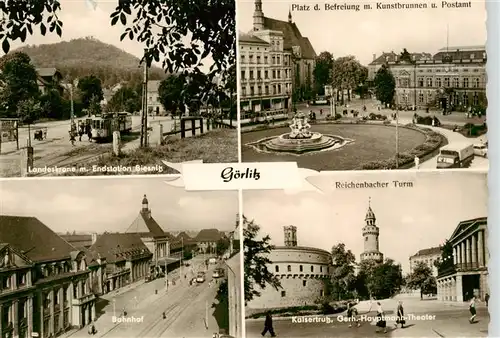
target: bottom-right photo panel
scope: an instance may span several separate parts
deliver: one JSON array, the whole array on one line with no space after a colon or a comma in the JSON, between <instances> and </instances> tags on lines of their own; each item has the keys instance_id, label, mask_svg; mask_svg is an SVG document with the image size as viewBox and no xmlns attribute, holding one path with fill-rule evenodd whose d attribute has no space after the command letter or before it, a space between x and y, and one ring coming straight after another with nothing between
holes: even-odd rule
<instances>
[{"instance_id":1,"label":"bottom-right photo panel","mask_svg":"<svg viewBox=\"0 0 500 338\"><path fill-rule=\"evenodd\" d=\"M301 191L257 190L243 192L245 320L246 337L276 336L285 337L487 337L490 318L488 310L489 292L487 267L489 258L487 212L488 198L487 173L472 171L393 171L324 174L308 178L308 187Z\"/></svg>"}]
</instances>

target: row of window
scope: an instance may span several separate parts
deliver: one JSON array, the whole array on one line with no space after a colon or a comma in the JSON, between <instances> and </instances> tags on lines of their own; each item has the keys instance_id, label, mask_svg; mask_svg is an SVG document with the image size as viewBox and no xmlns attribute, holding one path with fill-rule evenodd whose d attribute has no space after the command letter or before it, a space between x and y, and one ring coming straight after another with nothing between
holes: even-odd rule
<instances>
[{"instance_id":1,"label":"row of window","mask_svg":"<svg viewBox=\"0 0 500 338\"><path fill-rule=\"evenodd\" d=\"M427 87L432 88L442 88L440 87L449 88L469 88L472 83L472 88L483 88L482 84L479 78L471 78L473 79L466 78L462 78L461 82L459 78L452 78L446 77L443 79L439 77L437 78L430 78L423 79L425 78L417 78L417 87L423 88ZM411 80L408 78L397 78L397 83L399 88L409 88L411 85Z\"/></svg>"},{"instance_id":2,"label":"row of window","mask_svg":"<svg viewBox=\"0 0 500 338\"><path fill-rule=\"evenodd\" d=\"M250 86L250 96L259 95L288 95L290 91L291 87L291 83L286 83L284 87L280 84L276 85L272 85L272 87L268 86L269 85L263 86ZM241 91L242 95L243 96L247 96L247 89L246 87L242 87Z\"/></svg>"},{"instance_id":3,"label":"row of window","mask_svg":"<svg viewBox=\"0 0 500 338\"><path fill-rule=\"evenodd\" d=\"M15 278L17 289L26 285L27 275L25 272L19 271L17 272L10 275L5 275L0 277L0 292L10 290L14 287L13 283Z\"/></svg>"},{"instance_id":4,"label":"row of window","mask_svg":"<svg viewBox=\"0 0 500 338\"><path fill-rule=\"evenodd\" d=\"M266 55L263 56L250 54L249 56L248 54L248 63L251 64L261 64L282 65L282 61L283 61L283 65L286 66L290 65L291 61L291 59L289 55L285 55L281 58L278 54L278 56L272 56L270 57ZM247 58L245 55L241 55L240 58L241 60L241 64L246 64L247 62ZM269 60L271 60L271 63L269 63Z\"/></svg>"},{"instance_id":5,"label":"row of window","mask_svg":"<svg viewBox=\"0 0 500 338\"><path fill-rule=\"evenodd\" d=\"M422 73L425 71L428 73L432 73L434 70L436 73L440 73L450 71L447 69L437 69L430 68L426 69L418 69L419 74L420 73ZM464 72L469 72L469 71L471 68L462 68L457 67L452 69L454 70L452 71L458 71L460 70ZM472 70L472 71L476 73L480 71L482 69L480 68L472 68Z\"/></svg>"},{"instance_id":6,"label":"row of window","mask_svg":"<svg viewBox=\"0 0 500 338\"><path fill-rule=\"evenodd\" d=\"M456 106L468 106L472 103L473 106L479 105L479 93L474 93L471 100L467 93L463 93L462 95L455 94L452 98L452 104ZM430 91L427 96L427 101L424 93L418 93L418 103L421 104L430 103L434 101L434 96ZM407 103L412 103L408 93L401 93L399 96L400 102Z\"/></svg>"},{"instance_id":7,"label":"row of window","mask_svg":"<svg viewBox=\"0 0 500 338\"><path fill-rule=\"evenodd\" d=\"M304 272L304 268L303 265L299 265L299 272ZM277 264L275 267L275 272L278 273L280 272L279 266ZM287 267L287 272L292 272L292 267L293 266L289 265ZM310 272L314 273L314 267L312 264L310 267ZM320 266L320 273L323 272L323 266ZM329 267L327 267L326 270L327 273L329 273Z\"/></svg>"},{"instance_id":8,"label":"row of window","mask_svg":"<svg viewBox=\"0 0 500 338\"><path fill-rule=\"evenodd\" d=\"M283 290L281 292L281 297L286 297L286 292L287 291ZM319 296L322 297L324 296L324 290L320 290L320 292ZM303 281L303 286L306 286L306 281ZM294 295L292 294L292 296L296 296Z\"/></svg>"},{"instance_id":9,"label":"row of window","mask_svg":"<svg viewBox=\"0 0 500 338\"><path fill-rule=\"evenodd\" d=\"M249 80L253 80L255 79L259 80L264 79L269 79L269 71L267 70L264 71L258 70L255 73L252 69L249 72ZM272 75L271 79L281 79L282 77L282 73L284 74L283 79L287 79L291 78L291 69L285 69L281 70L272 70L271 76ZM241 80L247 80L246 75L247 74L245 70L241 70Z\"/></svg>"}]
</instances>

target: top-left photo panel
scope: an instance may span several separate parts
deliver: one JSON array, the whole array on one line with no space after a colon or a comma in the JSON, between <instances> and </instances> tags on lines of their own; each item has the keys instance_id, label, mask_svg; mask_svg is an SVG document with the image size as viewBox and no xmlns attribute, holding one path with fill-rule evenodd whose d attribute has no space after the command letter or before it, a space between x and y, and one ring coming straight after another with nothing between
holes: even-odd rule
<instances>
[{"instance_id":1,"label":"top-left photo panel","mask_svg":"<svg viewBox=\"0 0 500 338\"><path fill-rule=\"evenodd\" d=\"M196 161L206 163L237 162L239 150L237 124L235 4L234 0L207 2L203 0L171 0L148 2L82 0L66 2L54 0L41 0L35 5L27 1L0 2L0 177L82 176L180 174L181 163Z\"/></svg>"}]
</instances>

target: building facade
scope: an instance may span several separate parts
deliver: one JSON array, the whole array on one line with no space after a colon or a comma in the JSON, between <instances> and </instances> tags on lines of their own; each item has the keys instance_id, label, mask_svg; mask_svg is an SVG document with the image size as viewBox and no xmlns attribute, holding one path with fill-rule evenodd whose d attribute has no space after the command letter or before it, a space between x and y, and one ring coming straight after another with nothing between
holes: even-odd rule
<instances>
[{"instance_id":1,"label":"building facade","mask_svg":"<svg viewBox=\"0 0 500 338\"><path fill-rule=\"evenodd\" d=\"M265 119L271 120L288 113L291 104L292 88L292 65L291 52L284 50L283 31L260 30L249 34L240 34L239 39L240 75L241 101L240 99L241 118L244 122L258 116Z\"/></svg>"},{"instance_id":2,"label":"building facade","mask_svg":"<svg viewBox=\"0 0 500 338\"><path fill-rule=\"evenodd\" d=\"M148 114L153 115L162 115L166 113L164 108L160 101L159 92L159 87L162 81L159 80L149 80L147 84L147 98Z\"/></svg>"},{"instance_id":3,"label":"building facade","mask_svg":"<svg viewBox=\"0 0 500 338\"><path fill-rule=\"evenodd\" d=\"M364 240L364 250L360 257L361 261L368 260L374 260L379 263L383 262L383 255L379 249L379 229L376 223L376 218L374 213L371 207L371 202L369 202L369 206L365 218L365 225L362 229L362 233Z\"/></svg>"},{"instance_id":4,"label":"building facade","mask_svg":"<svg viewBox=\"0 0 500 338\"><path fill-rule=\"evenodd\" d=\"M105 233L98 236L96 241L89 250L94 257L99 257L106 260L106 279L104 283L104 288L109 292L144 278L150 274L150 268L153 255L143 243L139 234L131 233Z\"/></svg>"},{"instance_id":5,"label":"building facade","mask_svg":"<svg viewBox=\"0 0 500 338\"><path fill-rule=\"evenodd\" d=\"M268 266L268 270L278 277L281 283L281 287L277 290L270 286L258 290L262 294L249 302L247 307L257 309L288 307L314 304L317 300L326 295L327 291L327 281L333 271L332 266L332 258L329 252L321 249L315 248L297 246L297 242L287 241L287 236L291 236L296 238L296 227L289 226L284 228L285 238L285 246L276 246L271 252L268 257L271 262Z\"/></svg>"},{"instance_id":6,"label":"building facade","mask_svg":"<svg viewBox=\"0 0 500 338\"><path fill-rule=\"evenodd\" d=\"M74 248L37 219L33 217L0 216L0 292L0 331L3 337L57 337L72 328L80 328L90 323L96 318L95 307L96 299L91 286L90 272L87 268L85 253Z\"/></svg>"},{"instance_id":7,"label":"building facade","mask_svg":"<svg viewBox=\"0 0 500 338\"><path fill-rule=\"evenodd\" d=\"M217 243L224 238L223 234L216 229L202 229L198 234L194 240L197 246L200 253L211 254L215 254L217 249Z\"/></svg>"},{"instance_id":8,"label":"building facade","mask_svg":"<svg viewBox=\"0 0 500 338\"><path fill-rule=\"evenodd\" d=\"M442 252L440 247L429 248L420 250L414 255L409 258L410 266L410 273L414 272L414 268L420 263L423 263L432 269L433 276L435 277L439 274L437 268L434 264L435 262L440 260L441 256L441 252Z\"/></svg>"},{"instance_id":9,"label":"building facade","mask_svg":"<svg viewBox=\"0 0 500 338\"><path fill-rule=\"evenodd\" d=\"M437 283L437 287L438 299L444 301L455 301L460 302L467 301L474 296L481 300L484 300L485 294L489 293L488 278L488 271L487 267L489 259L487 217L479 218L460 222L451 236L449 240L453 247L453 263L454 264L442 269L438 272Z\"/></svg>"},{"instance_id":10,"label":"building facade","mask_svg":"<svg viewBox=\"0 0 500 338\"><path fill-rule=\"evenodd\" d=\"M381 62L385 62L389 67L395 79L396 84L394 100L395 105L401 108L434 109L452 111L467 111L470 107L486 108L487 104L486 95L486 65L487 59L485 46L473 46L471 47L455 47L443 48L431 57L425 53L417 53L411 54L411 60L402 60L399 54L391 54L383 55L383 60L379 58L371 64L372 74L374 69L381 66Z\"/></svg>"},{"instance_id":11,"label":"building facade","mask_svg":"<svg viewBox=\"0 0 500 338\"><path fill-rule=\"evenodd\" d=\"M242 319L242 305L243 303L241 295L241 281L242 277L241 273L240 254L236 254L225 262L226 266L226 272L228 287L229 333L229 335L233 337L242 337L243 326Z\"/></svg>"},{"instance_id":12,"label":"building facade","mask_svg":"<svg viewBox=\"0 0 500 338\"><path fill-rule=\"evenodd\" d=\"M298 27L293 21L291 13L289 10L287 21L277 20L264 16L262 4L262 0L255 0L255 5L253 17L253 30L252 34L262 31L271 31L282 32L283 38L283 50L291 54L291 64L292 82L293 90L292 95L295 102L310 98L308 97L312 94L313 82L314 82L313 73L315 65L316 53L312 45L307 37L303 37Z\"/></svg>"},{"instance_id":13,"label":"building facade","mask_svg":"<svg viewBox=\"0 0 500 338\"><path fill-rule=\"evenodd\" d=\"M139 214L125 232L138 234L144 244L153 255L152 262L152 271L157 270L162 268L165 264L165 259L170 256L170 246L169 237L152 216L151 210L149 207L149 202L146 195L144 195L142 201L142 207Z\"/></svg>"},{"instance_id":14,"label":"building facade","mask_svg":"<svg viewBox=\"0 0 500 338\"><path fill-rule=\"evenodd\" d=\"M65 90L61 84L63 77L61 73L55 68L36 68L37 76L37 82L39 89L42 94L47 94L50 90L54 90L58 91L61 96Z\"/></svg>"}]
</instances>

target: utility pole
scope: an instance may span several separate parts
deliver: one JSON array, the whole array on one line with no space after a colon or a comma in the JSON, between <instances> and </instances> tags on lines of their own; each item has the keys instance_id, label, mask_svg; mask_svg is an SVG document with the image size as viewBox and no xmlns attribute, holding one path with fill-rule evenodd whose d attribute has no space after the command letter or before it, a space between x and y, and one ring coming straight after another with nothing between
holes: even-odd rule
<instances>
[{"instance_id":1,"label":"utility pole","mask_svg":"<svg viewBox=\"0 0 500 338\"><path fill-rule=\"evenodd\" d=\"M398 127L399 121L399 112L400 111L396 110L396 169L400 168L399 167L399 131Z\"/></svg>"},{"instance_id":2,"label":"utility pole","mask_svg":"<svg viewBox=\"0 0 500 338\"><path fill-rule=\"evenodd\" d=\"M146 53L145 49L144 60L144 72L143 76L142 105L141 123L141 127L140 146L143 147L147 147L148 143L148 138L147 115L147 95L148 73L148 65Z\"/></svg>"}]
</instances>

